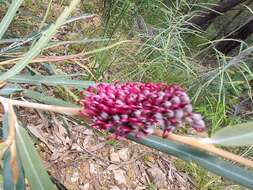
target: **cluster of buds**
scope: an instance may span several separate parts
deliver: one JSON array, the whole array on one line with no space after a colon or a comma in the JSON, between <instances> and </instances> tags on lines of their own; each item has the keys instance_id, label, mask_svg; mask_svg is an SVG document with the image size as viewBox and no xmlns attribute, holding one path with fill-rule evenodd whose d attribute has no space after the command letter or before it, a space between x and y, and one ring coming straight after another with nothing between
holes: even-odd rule
<instances>
[{"instance_id":1,"label":"cluster of buds","mask_svg":"<svg viewBox=\"0 0 253 190\"><path fill-rule=\"evenodd\" d=\"M133 133L138 137L145 135L152 134L154 130L155 126L159 125L163 129L164 133L170 132L186 124L188 124L198 131L203 131L205 128L205 124L200 115L193 112L192 106L189 97L182 88L176 85L168 85L161 83L149 83L131 82L122 84L117 82L113 84L102 83L92 86L81 92L82 99L80 102L83 107L80 115L88 116L92 123L92 127L104 130L113 131L118 136L124 136L129 133Z\"/></svg>"}]
</instances>

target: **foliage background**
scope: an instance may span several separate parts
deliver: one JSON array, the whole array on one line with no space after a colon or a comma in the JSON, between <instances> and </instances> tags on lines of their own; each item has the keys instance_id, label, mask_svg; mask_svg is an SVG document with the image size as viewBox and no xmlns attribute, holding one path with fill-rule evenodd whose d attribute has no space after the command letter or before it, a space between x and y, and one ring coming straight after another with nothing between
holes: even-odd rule
<instances>
[{"instance_id":1,"label":"foliage background","mask_svg":"<svg viewBox=\"0 0 253 190\"><path fill-rule=\"evenodd\" d=\"M49 103L49 99L40 99L45 95L57 97L69 102L76 102L79 97L78 90L90 84L86 81L104 81L111 82L116 80L125 81L132 81L178 83L184 87L192 97L196 110L203 114L208 124L208 135L225 126L244 122L252 119L252 61L251 56L252 34L243 39L236 39L240 42L235 48L228 52L218 51L217 46L225 38L248 22L251 23L253 3L249 1L243 1L215 18L206 29L200 31L197 27L190 27L191 19L195 16L211 10L222 1L214 0L170 0L166 1L152 0L111 0L105 1L81 1L77 10L72 13L71 18L77 19L61 26L58 31L42 51L36 63L28 64L18 75L8 78L8 84L15 85L10 88L15 92L14 96ZM1 72L6 72L11 68L10 64L16 63L25 53L33 47L41 35L58 17L64 6L69 5L70 1L58 0L53 1L25 0L15 14L10 26L0 41L0 58ZM224 189L228 182L230 189L241 188L226 181L193 164L188 164L176 159L175 164L180 171L189 175L194 182L196 189ZM252 147L232 149L236 153L252 157ZM0 18L3 18L11 2L3 0L0 3ZM32 122L21 114L24 123ZM253 33L252 23L248 27L249 34ZM180 133L195 133L183 129ZM72 79L79 79L79 84L75 83ZM53 119L51 115L46 115L45 118ZM151 182L146 188L153 188ZM21 95L15 93L19 91L23 91ZM38 135L35 139L42 140ZM59 121L66 121L62 117ZM82 121L75 121L80 125ZM20 110L23 115L25 110ZM48 160L48 155L43 157ZM37 92L43 95L33 94ZM34 126L39 125L35 121Z\"/></svg>"}]
</instances>

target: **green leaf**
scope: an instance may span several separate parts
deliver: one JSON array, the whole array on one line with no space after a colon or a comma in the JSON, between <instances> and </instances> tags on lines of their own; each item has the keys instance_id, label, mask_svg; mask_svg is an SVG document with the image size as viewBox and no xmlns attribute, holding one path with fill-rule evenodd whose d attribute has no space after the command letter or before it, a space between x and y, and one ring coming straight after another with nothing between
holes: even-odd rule
<instances>
[{"instance_id":1,"label":"green leaf","mask_svg":"<svg viewBox=\"0 0 253 190\"><path fill-rule=\"evenodd\" d=\"M209 142L209 143L222 145L227 146L249 146L253 145L253 122L248 122L246 123L240 124L232 126L225 127L219 130L213 134Z\"/></svg>"},{"instance_id":2,"label":"green leaf","mask_svg":"<svg viewBox=\"0 0 253 190\"><path fill-rule=\"evenodd\" d=\"M4 155L3 160L4 158L3 163L3 174L4 184L3 182L4 186L3 189L6 190L15 190L15 186L13 180L12 170L10 164L11 156L9 150L7 150Z\"/></svg>"},{"instance_id":3,"label":"green leaf","mask_svg":"<svg viewBox=\"0 0 253 190\"><path fill-rule=\"evenodd\" d=\"M69 6L70 7L66 7L61 14L57 19L55 23L50 26L46 31L42 32L42 36L41 37L37 42L25 55L22 59L15 64L15 66L14 66L6 72L1 75L0 77L0 81L4 81L17 74L30 63L30 61L38 55L39 55L42 50L47 44L53 36L57 31L57 30L65 21L69 16L74 9L78 4L80 0L72 0ZM16 0L12 2L15 2L20 0Z\"/></svg>"},{"instance_id":4,"label":"green leaf","mask_svg":"<svg viewBox=\"0 0 253 190\"><path fill-rule=\"evenodd\" d=\"M57 76L59 75L53 76L45 76L37 75L33 76L25 75L17 75L8 79L9 82L19 83L22 84L22 83L29 84L40 85L42 84L50 86L56 86L58 85L69 86L77 88L85 88L89 86L94 84L94 82L92 81L74 80L64 78L68 76L61 76L63 75Z\"/></svg>"},{"instance_id":5,"label":"green leaf","mask_svg":"<svg viewBox=\"0 0 253 190\"><path fill-rule=\"evenodd\" d=\"M0 187L3 187L3 168L0 168Z\"/></svg>"},{"instance_id":6,"label":"green leaf","mask_svg":"<svg viewBox=\"0 0 253 190\"><path fill-rule=\"evenodd\" d=\"M6 151L5 155L4 156L4 190L12 190L10 189L19 190L25 190L25 179L24 172L22 166L22 162L21 164L19 153L17 154L17 158L19 173L19 178L16 185L14 185L12 178L12 172L11 168L10 163L11 156L9 151Z\"/></svg>"},{"instance_id":7,"label":"green leaf","mask_svg":"<svg viewBox=\"0 0 253 190\"><path fill-rule=\"evenodd\" d=\"M3 3L7 3L7 0L0 0L0 4Z\"/></svg>"},{"instance_id":8,"label":"green leaf","mask_svg":"<svg viewBox=\"0 0 253 190\"><path fill-rule=\"evenodd\" d=\"M253 172L242 167L237 166L228 161L224 160L221 158L196 149L194 149L185 145L181 144L165 139L152 135L148 137L136 138L132 135L129 135L128 138L129 139L145 146L156 149L162 152L173 155L179 158L188 162L195 162L199 165L216 174L223 177L249 188L252 189L253 185Z\"/></svg>"},{"instance_id":9,"label":"green leaf","mask_svg":"<svg viewBox=\"0 0 253 190\"><path fill-rule=\"evenodd\" d=\"M16 185L16 189L19 190L24 190L26 189L24 172L20 158L20 154L18 150L17 155L17 160L19 168L19 179Z\"/></svg>"},{"instance_id":10,"label":"green leaf","mask_svg":"<svg viewBox=\"0 0 253 190\"><path fill-rule=\"evenodd\" d=\"M56 186L54 185L50 179L48 174L44 167L42 162L34 146L32 141L24 128L20 126L18 126L16 130L17 132L17 144L21 159L24 167L25 175L27 176L29 183L30 183L33 190L56 190Z\"/></svg>"},{"instance_id":11,"label":"green leaf","mask_svg":"<svg viewBox=\"0 0 253 190\"><path fill-rule=\"evenodd\" d=\"M22 93L24 97L27 97L38 101L46 104L53 105L69 107L80 107L70 102L65 101L61 99L50 96L46 96L46 95L41 93L29 90L26 90Z\"/></svg>"},{"instance_id":12,"label":"green leaf","mask_svg":"<svg viewBox=\"0 0 253 190\"><path fill-rule=\"evenodd\" d=\"M7 150L4 155L3 158L3 172L4 186L4 190L14 190L15 188L15 186L12 177L12 171L10 165L10 154L9 150ZM3 117L3 134L4 140L6 140L8 136L9 125L8 122L8 115L10 115L6 112Z\"/></svg>"},{"instance_id":13,"label":"green leaf","mask_svg":"<svg viewBox=\"0 0 253 190\"><path fill-rule=\"evenodd\" d=\"M10 6L9 7L7 12L2 20L0 24L0 38L1 40L4 34L8 28L14 17L15 16L18 9L21 5L23 1L24 0L13 0Z\"/></svg>"},{"instance_id":14,"label":"green leaf","mask_svg":"<svg viewBox=\"0 0 253 190\"><path fill-rule=\"evenodd\" d=\"M5 88L0 89L0 95L3 96L7 96L13 93L22 91L23 90L19 85L9 84L4 87Z\"/></svg>"},{"instance_id":15,"label":"green leaf","mask_svg":"<svg viewBox=\"0 0 253 190\"><path fill-rule=\"evenodd\" d=\"M9 151L10 150L7 150L4 155L3 160L3 175L4 183L3 181L4 186L4 190L16 190L16 189L20 190L24 190L25 188L25 179L21 161L20 160L18 152L17 154L17 159L19 171L19 177L18 181L16 185L14 184L13 179L12 171L10 163L11 155ZM3 134L5 141L8 135L9 126L8 121L8 112L6 112L3 117Z\"/></svg>"}]
</instances>

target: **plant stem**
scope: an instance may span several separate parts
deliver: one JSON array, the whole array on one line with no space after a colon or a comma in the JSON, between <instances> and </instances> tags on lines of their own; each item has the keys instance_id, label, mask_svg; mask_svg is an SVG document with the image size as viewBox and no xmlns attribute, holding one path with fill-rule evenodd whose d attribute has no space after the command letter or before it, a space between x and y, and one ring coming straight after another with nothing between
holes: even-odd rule
<instances>
[{"instance_id":1,"label":"plant stem","mask_svg":"<svg viewBox=\"0 0 253 190\"><path fill-rule=\"evenodd\" d=\"M8 101L13 105L25 107L37 109L59 113L68 115L72 116L76 116L79 115L81 108L74 108L59 106L51 105L47 105L36 103L27 102L23 101L8 99L0 96L0 100L1 102L6 101Z\"/></svg>"},{"instance_id":2,"label":"plant stem","mask_svg":"<svg viewBox=\"0 0 253 190\"><path fill-rule=\"evenodd\" d=\"M183 136L170 133L166 138L170 140L182 143L190 146L193 147L204 150L208 152L213 153L222 157L229 160L234 161L243 165L253 168L253 161L240 156L236 155L232 153L216 147L212 145L202 142L197 139L190 137ZM155 130L154 134L158 136L163 137L163 132L160 130Z\"/></svg>"},{"instance_id":3,"label":"plant stem","mask_svg":"<svg viewBox=\"0 0 253 190\"><path fill-rule=\"evenodd\" d=\"M179 135L174 134L170 133L166 138L170 140L182 143L196 148L204 150L208 152L213 153L222 157L249 167L253 168L253 161L234 154L206 143L200 141L196 139L191 137L187 137ZM81 108L72 108L59 106L51 105L47 105L36 103L27 102L16 100L8 99L0 96L0 101L3 102L7 101L13 105L25 107L38 109L46 111L50 111L59 113L73 116L77 116L80 115ZM158 136L163 137L163 132L160 130L155 130L154 134Z\"/></svg>"}]
</instances>

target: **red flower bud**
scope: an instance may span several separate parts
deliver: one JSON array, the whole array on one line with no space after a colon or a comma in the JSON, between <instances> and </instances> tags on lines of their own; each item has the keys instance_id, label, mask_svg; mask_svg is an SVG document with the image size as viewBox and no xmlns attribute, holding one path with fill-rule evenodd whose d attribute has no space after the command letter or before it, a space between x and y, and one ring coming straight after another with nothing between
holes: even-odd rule
<instances>
[{"instance_id":1,"label":"red flower bud","mask_svg":"<svg viewBox=\"0 0 253 190\"><path fill-rule=\"evenodd\" d=\"M135 133L136 136L146 135L151 134L154 130L155 125L159 125L164 131L164 133L170 132L186 123L198 131L202 131L205 130L205 124L200 115L192 112L192 106L189 97L183 90L183 89L176 85L168 85L161 83L149 83L131 82L122 84L117 82L118 83L110 84L102 83L88 88L80 93L84 97L80 102L84 108L79 114L90 117L92 122L92 126L99 129L112 130L118 136L124 136L130 133Z\"/></svg>"}]
</instances>

